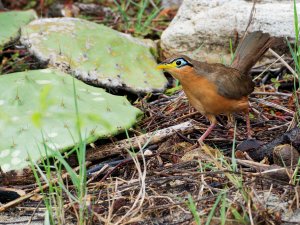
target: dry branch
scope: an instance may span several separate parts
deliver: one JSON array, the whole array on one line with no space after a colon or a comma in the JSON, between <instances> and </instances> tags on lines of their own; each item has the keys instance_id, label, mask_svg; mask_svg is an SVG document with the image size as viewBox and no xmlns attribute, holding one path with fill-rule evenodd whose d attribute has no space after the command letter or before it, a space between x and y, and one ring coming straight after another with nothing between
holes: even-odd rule
<instances>
[{"instance_id":1,"label":"dry branch","mask_svg":"<svg viewBox=\"0 0 300 225\"><path fill-rule=\"evenodd\" d=\"M5 204L1 206L0 207L0 212L2 212L30 198L39 193L43 190L47 189L49 187L49 183L47 183L42 186L37 188L30 192L16 199ZM61 179L66 179L69 177L69 173L64 173L61 178L57 178L50 181L49 182L53 183L51 184L55 184ZM80 167L76 167L74 170L74 171L78 171ZM86 166L87 166L91 164L90 162L86 162Z\"/></svg>"},{"instance_id":2,"label":"dry branch","mask_svg":"<svg viewBox=\"0 0 300 225\"><path fill-rule=\"evenodd\" d=\"M259 177L261 176L270 178L275 180L282 181L289 181L292 175L293 171L291 168L287 167L282 167L274 164L272 165L268 165L260 163L247 160L236 159L236 160L238 164L252 168L253 168L258 172L256 173L252 173L252 176L256 176Z\"/></svg>"},{"instance_id":3,"label":"dry branch","mask_svg":"<svg viewBox=\"0 0 300 225\"><path fill-rule=\"evenodd\" d=\"M297 74L288 64L289 63L287 63L274 51L270 48L269 47L269 52L272 54L283 63L286 68L293 74L296 79L298 79L298 75Z\"/></svg>"},{"instance_id":4,"label":"dry branch","mask_svg":"<svg viewBox=\"0 0 300 225\"><path fill-rule=\"evenodd\" d=\"M86 159L89 161L93 161L105 158L105 157L122 154L126 154L128 149L129 150L132 148L136 149L140 146L156 144L173 135L177 133L186 134L190 133L194 131L196 127L195 122L191 121L189 121L173 126L159 130L135 137L109 144L98 147L87 152Z\"/></svg>"},{"instance_id":5,"label":"dry branch","mask_svg":"<svg viewBox=\"0 0 300 225\"><path fill-rule=\"evenodd\" d=\"M291 110L281 105L279 105L275 103L267 101L262 99L250 98L250 100L254 101L260 104L266 105L267 106L272 107L276 109L281 110L291 115L294 115L294 111Z\"/></svg>"}]
</instances>

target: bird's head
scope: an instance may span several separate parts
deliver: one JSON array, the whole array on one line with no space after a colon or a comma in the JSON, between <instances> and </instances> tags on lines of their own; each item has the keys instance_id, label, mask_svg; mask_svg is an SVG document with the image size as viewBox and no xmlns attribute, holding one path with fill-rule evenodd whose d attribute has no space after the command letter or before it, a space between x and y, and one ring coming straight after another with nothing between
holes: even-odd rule
<instances>
[{"instance_id":1,"label":"bird's head","mask_svg":"<svg viewBox=\"0 0 300 225\"><path fill-rule=\"evenodd\" d=\"M162 62L156 67L159 69L163 69L167 72L168 72L173 76L178 79L181 80L185 74L189 74L193 68L192 59L189 58L189 57L182 55L178 56L177 56L169 58Z\"/></svg>"}]
</instances>

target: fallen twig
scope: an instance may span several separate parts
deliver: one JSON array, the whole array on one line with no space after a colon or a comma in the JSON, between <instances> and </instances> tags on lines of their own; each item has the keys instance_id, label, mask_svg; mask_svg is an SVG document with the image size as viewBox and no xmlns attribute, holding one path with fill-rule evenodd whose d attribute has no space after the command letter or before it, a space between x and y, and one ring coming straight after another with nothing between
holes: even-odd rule
<instances>
[{"instance_id":1,"label":"fallen twig","mask_svg":"<svg viewBox=\"0 0 300 225\"><path fill-rule=\"evenodd\" d=\"M284 60L274 51L270 48L269 47L269 52L271 53L280 60L289 71L293 74L296 79L298 79L298 76L296 72L288 65L289 64L284 61L286 60Z\"/></svg>"},{"instance_id":2,"label":"fallen twig","mask_svg":"<svg viewBox=\"0 0 300 225\"><path fill-rule=\"evenodd\" d=\"M37 188L30 192L12 201L8 202L8 203L1 206L0 207L0 212L2 212L26 200L39 193L43 190L47 189L49 187L49 183L47 183L42 186ZM50 181L53 184L57 183L59 180L68 178L69 174L68 173L64 173L61 178L57 178ZM79 166L75 168L74 171L78 171L80 167ZM88 166L92 163L90 162L86 162L86 166Z\"/></svg>"},{"instance_id":3,"label":"fallen twig","mask_svg":"<svg viewBox=\"0 0 300 225\"><path fill-rule=\"evenodd\" d=\"M275 92L252 92L251 95L268 95L279 96L283 96L290 97L294 94L289 93Z\"/></svg>"},{"instance_id":4,"label":"fallen twig","mask_svg":"<svg viewBox=\"0 0 300 225\"><path fill-rule=\"evenodd\" d=\"M96 148L90 151L87 151L86 159L89 161L93 161L101 159L110 156L121 154L126 154L128 149L129 150L132 148L138 148L140 144L142 147L146 144L150 145L158 143L171 136L179 132L183 134L187 134L193 132L197 124L192 121L188 121L183 123L156 131L152 132L142 135L119 141L118 142L105 145Z\"/></svg>"},{"instance_id":5,"label":"fallen twig","mask_svg":"<svg viewBox=\"0 0 300 225\"><path fill-rule=\"evenodd\" d=\"M291 110L281 105L276 104L272 102L267 101L262 99L259 99L251 98L251 101L254 101L261 104L271 107L276 108L276 109L284 111L289 114L294 115L294 111Z\"/></svg>"}]
</instances>

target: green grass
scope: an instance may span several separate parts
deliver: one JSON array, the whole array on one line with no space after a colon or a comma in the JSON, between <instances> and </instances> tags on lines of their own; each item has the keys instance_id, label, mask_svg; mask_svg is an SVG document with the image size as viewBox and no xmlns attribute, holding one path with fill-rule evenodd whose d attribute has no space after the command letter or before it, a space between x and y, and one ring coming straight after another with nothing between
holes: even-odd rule
<instances>
[{"instance_id":1,"label":"green grass","mask_svg":"<svg viewBox=\"0 0 300 225\"><path fill-rule=\"evenodd\" d=\"M299 25L299 21L297 9L297 5L296 0L293 1L294 31L295 35L294 37L295 41L293 45L290 43L288 39L286 39L292 58L294 62L294 70L297 75L297 77L293 76L294 78L294 88L295 104L297 112L294 116L297 122L299 127L300 123L299 121L300 111L300 106L298 96L297 98L300 85L300 51L299 36L300 32ZM300 165L300 158L294 171L293 176L291 181L293 185L298 185L300 180L298 173ZM298 83L298 89L297 86L297 81Z\"/></svg>"},{"instance_id":2,"label":"green grass","mask_svg":"<svg viewBox=\"0 0 300 225\"><path fill-rule=\"evenodd\" d=\"M299 77L294 77L294 86L295 96L298 96L297 95L297 89L296 84L298 79L298 85L300 88L300 46L298 42L299 40L299 23L297 9L297 5L296 0L294 0L293 8L294 12L294 22L295 42L293 47L290 42L287 39L288 46L294 62L295 66L295 71L298 76ZM298 122L298 126L299 126L300 106L298 98L296 97L295 99L295 103L297 110L297 114L295 114L295 116Z\"/></svg>"},{"instance_id":3,"label":"green grass","mask_svg":"<svg viewBox=\"0 0 300 225\"><path fill-rule=\"evenodd\" d=\"M221 193L220 193L217 198L216 201L215 201L213 206L212 209L211 209L207 219L205 225L209 225L211 222L213 216L219 203L221 199L223 194Z\"/></svg>"},{"instance_id":4,"label":"green grass","mask_svg":"<svg viewBox=\"0 0 300 225\"><path fill-rule=\"evenodd\" d=\"M297 165L294 171L292 178L292 183L293 185L297 185L297 187L300 183L300 177L299 173L300 163L300 159L299 157L297 164Z\"/></svg>"},{"instance_id":5,"label":"green grass","mask_svg":"<svg viewBox=\"0 0 300 225\"><path fill-rule=\"evenodd\" d=\"M221 205L220 214L221 225L225 225L226 221L226 209L227 205L226 196L226 192L223 192L221 200L222 201Z\"/></svg>"},{"instance_id":6,"label":"green grass","mask_svg":"<svg viewBox=\"0 0 300 225\"><path fill-rule=\"evenodd\" d=\"M139 1L127 0L114 0L114 2L120 15L122 19L123 25L122 29L126 31L132 28L134 36L145 36L151 32L151 25L156 16L158 15L161 10L159 6L160 0L156 1L144 0Z\"/></svg>"},{"instance_id":7,"label":"green grass","mask_svg":"<svg viewBox=\"0 0 300 225\"><path fill-rule=\"evenodd\" d=\"M237 126L235 122L234 131L234 136L232 146L232 151L231 164L232 162L231 167L233 172L237 172L237 164L235 154L236 138L236 132Z\"/></svg>"},{"instance_id":8,"label":"green grass","mask_svg":"<svg viewBox=\"0 0 300 225\"><path fill-rule=\"evenodd\" d=\"M189 193L188 197L188 201L186 203L193 216L194 220L197 225L201 225L201 222L199 214L197 211L197 207L194 201L193 200L192 196Z\"/></svg>"},{"instance_id":9,"label":"green grass","mask_svg":"<svg viewBox=\"0 0 300 225\"><path fill-rule=\"evenodd\" d=\"M75 172L70 166L63 156L59 151L54 151L50 149L44 144L44 148L46 156L39 166L31 160L31 166L37 183L44 198L44 203L46 207L45 221L49 221L49 224L65 224L64 205L67 199L72 206L78 205L78 207L73 207L79 210L74 212L77 217L78 223L80 225L86 224L88 220L87 204L86 203L87 189L86 164L85 160L86 148L86 143L82 137L80 126L80 116L78 108L76 89L74 80L73 79L74 100L77 128L79 136L79 142L71 151L75 152L76 154L79 167L78 172ZM65 171L69 174L70 181L69 185L73 185L75 191L71 192L66 184L66 180L62 180L62 176ZM41 94L41 104L43 105L47 102L45 97L47 94L46 92ZM45 192L42 187L43 180L48 184L48 192ZM52 154L55 160L51 162L48 156L48 152ZM33 122L40 126L36 118L33 118ZM40 110L44 110L43 106ZM57 182L53 182L57 178Z\"/></svg>"},{"instance_id":10,"label":"green grass","mask_svg":"<svg viewBox=\"0 0 300 225\"><path fill-rule=\"evenodd\" d=\"M237 211L238 210L234 207L231 207L231 212L236 220L240 223L238 224L249 224L249 220L250 221L246 213L244 211L245 215L241 215L241 213Z\"/></svg>"}]
</instances>

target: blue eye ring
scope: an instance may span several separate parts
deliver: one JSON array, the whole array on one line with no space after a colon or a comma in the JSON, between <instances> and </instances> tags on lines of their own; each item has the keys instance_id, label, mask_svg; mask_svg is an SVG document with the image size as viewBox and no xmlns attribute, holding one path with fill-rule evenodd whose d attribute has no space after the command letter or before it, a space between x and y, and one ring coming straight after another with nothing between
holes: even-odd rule
<instances>
[{"instance_id":1,"label":"blue eye ring","mask_svg":"<svg viewBox=\"0 0 300 225\"><path fill-rule=\"evenodd\" d=\"M186 65L187 63L184 59L180 58L181 59L177 59L175 62L178 68L179 68Z\"/></svg>"},{"instance_id":2,"label":"blue eye ring","mask_svg":"<svg viewBox=\"0 0 300 225\"><path fill-rule=\"evenodd\" d=\"M174 62L175 62L177 68L180 68L184 66L188 65L192 67L193 67L192 64L191 64L183 58L178 58L173 61Z\"/></svg>"}]
</instances>

